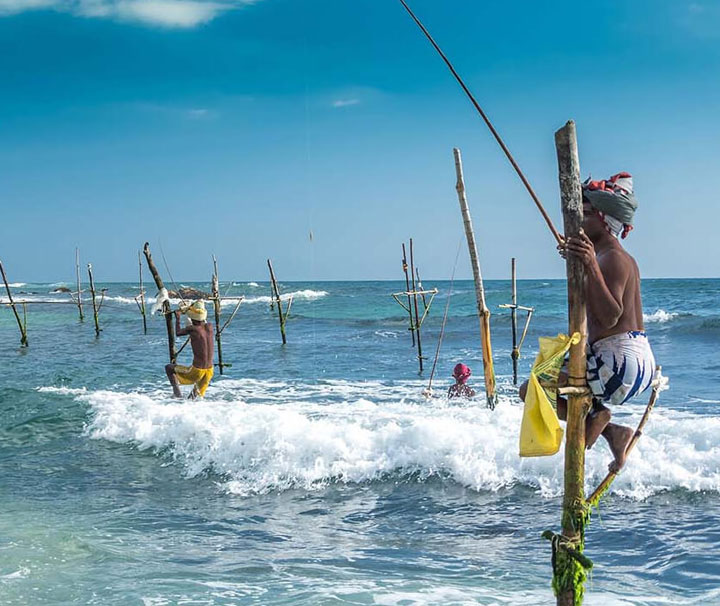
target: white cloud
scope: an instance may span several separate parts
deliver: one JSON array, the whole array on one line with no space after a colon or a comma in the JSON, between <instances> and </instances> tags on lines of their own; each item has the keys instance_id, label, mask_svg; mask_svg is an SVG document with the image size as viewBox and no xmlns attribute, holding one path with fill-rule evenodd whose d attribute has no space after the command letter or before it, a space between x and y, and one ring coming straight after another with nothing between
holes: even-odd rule
<instances>
[{"instance_id":1,"label":"white cloud","mask_svg":"<svg viewBox=\"0 0 720 606\"><path fill-rule=\"evenodd\" d=\"M29 10L34 10L48 8L53 8L58 3L57 0L0 0L0 15L13 14Z\"/></svg>"},{"instance_id":2,"label":"white cloud","mask_svg":"<svg viewBox=\"0 0 720 606\"><path fill-rule=\"evenodd\" d=\"M198 119L207 117L211 115L210 109L202 108L193 108L188 110L187 110L186 114L188 117Z\"/></svg>"},{"instance_id":3,"label":"white cloud","mask_svg":"<svg viewBox=\"0 0 720 606\"><path fill-rule=\"evenodd\" d=\"M338 108L350 106L359 104L360 100L356 98L351 98L349 99L339 99L332 102L332 107Z\"/></svg>"},{"instance_id":4,"label":"white cloud","mask_svg":"<svg viewBox=\"0 0 720 606\"><path fill-rule=\"evenodd\" d=\"M192 27L208 22L229 8L229 5L212 2L201 2L193 0L122 0L115 3L115 10L118 17L124 20L145 22L170 27L179 27L183 28Z\"/></svg>"},{"instance_id":5,"label":"white cloud","mask_svg":"<svg viewBox=\"0 0 720 606\"><path fill-rule=\"evenodd\" d=\"M48 9L88 18L107 18L122 21L139 23L171 28L190 28L205 24L224 12L255 3L260 0L75 0L0 0L0 16L32 10Z\"/></svg>"}]
</instances>

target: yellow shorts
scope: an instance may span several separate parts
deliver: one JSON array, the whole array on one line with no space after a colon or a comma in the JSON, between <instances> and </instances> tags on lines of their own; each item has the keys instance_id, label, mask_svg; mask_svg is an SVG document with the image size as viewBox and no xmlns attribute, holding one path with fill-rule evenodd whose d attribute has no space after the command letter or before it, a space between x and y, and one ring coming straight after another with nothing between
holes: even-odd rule
<instances>
[{"instance_id":1,"label":"yellow shorts","mask_svg":"<svg viewBox=\"0 0 720 606\"><path fill-rule=\"evenodd\" d=\"M213 376L214 371L213 368L201 369L191 366L176 365L175 369L175 373L180 384L187 385L194 384L200 397L203 397L206 390Z\"/></svg>"}]
</instances>

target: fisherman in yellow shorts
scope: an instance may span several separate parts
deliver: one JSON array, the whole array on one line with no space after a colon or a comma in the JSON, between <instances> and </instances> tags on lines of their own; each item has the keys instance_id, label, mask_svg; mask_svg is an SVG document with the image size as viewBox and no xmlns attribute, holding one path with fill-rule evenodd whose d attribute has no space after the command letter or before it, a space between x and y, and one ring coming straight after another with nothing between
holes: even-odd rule
<instances>
[{"instance_id":1,"label":"fisherman in yellow shorts","mask_svg":"<svg viewBox=\"0 0 720 606\"><path fill-rule=\"evenodd\" d=\"M213 375L214 346L212 325L206 322L207 314L203 300L195 302L184 310L175 310L175 331L177 336L189 335L193 356L192 366L185 366L174 364L168 364L165 368L169 380L173 389L173 395L177 398L182 398L179 384L194 386L189 398L203 397ZM184 313L192 320L190 324L183 328L180 324L180 313Z\"/></svg>"}]
</instances>

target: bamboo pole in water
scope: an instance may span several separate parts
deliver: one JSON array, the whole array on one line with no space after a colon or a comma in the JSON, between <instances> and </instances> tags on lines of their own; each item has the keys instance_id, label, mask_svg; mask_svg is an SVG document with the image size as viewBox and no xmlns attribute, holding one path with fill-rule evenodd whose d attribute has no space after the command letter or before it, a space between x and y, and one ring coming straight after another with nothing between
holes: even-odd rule
<instances>
[{"instance_id":1,"label":"bamboo pole in water","mask_svg":"<svg viewBox=\"0 0 720 606\"><path fill-rule=\"evenodd\" d=\"M406 286L406 292L410 292L410 282L408 274L408 267L407 260L405 243L403 241L402 246L403 256L402 265L405 276ZM413 317L411 299L410 295L407 296L408 305L408 309L410 324L410 329L412 340L412 346L415 347L415 327Z\"/></svg>"},{"instance_id":2,"label":"bamboo pole in water","mask_svg":"<svg viewBox=\"0 0 720 606\"><path fill-rule=\"evenodd\" d=\"M490 331L490 311L486 305L483 282L479 263L476 242L467 200L463 175L461 154L459 149L455 148L453 150L457 178L456 187L467 241L474 279L477 304L477 310L480 323L480 329L484 374L487 402L488 407L492 409L495 407L497 400Z\"/></svg>"},{"instance_id":3,"label":"bamboo pole in water","mask_svg":"<svg viewBox=\"0 0 720 606\"><path fill-rule=\"evenodd\" d=\"M214 309L215 323L215 336L217 348L219 373L222 375L224 366L222 356L221 332L220 325L221 306L220 302L219 283L219 278L217 260L214 254L213 257L213 265L214 271L212 279L212 292Z\"/></svg>"},{"instance_id":4,"label":"bamboo pole in water","mask_svg":"<svg viewBox=\"0 0 720 606\"><path fill-rule=\"evenodd\" d=\"M517 343L517 296L516 273L516 260L513 256L511 260L511 277L512 299L511 316L512 338L512 350L511 354L513 369L513 384L517 386L519 351Z\"/></svg>"},{"instance_id":5,"label":"bamboo pole in water","mask_svg":"<svg viewBox=\"0 0 720 606\"><path fill-rule=\"evenodd\" d=\"M79 250L76 246L75 256L76 264L76 272L77 294L77 303L79 314L79 318L82 323L84 320L84 315L82 305L81 290L80 271Z\"/></svg>"},{"instance_id":6,"label":"bamboo pole in water","mask_svg":"<svg viewBox=\"0 0 720 606\"><path fill-rule=\"evenodd\" d=\"M29 345L27 337L26 326L26 319L25 322L22 321L17 311L6 275L2 261L0 261L0 270L7 294L8 294L9 303L16 318L21 335L21 345L26 347ZM26 318L26 312L24 310L25 318Z\"/></svg>"},{"instance_id":7,"label":"bamboo pole in water","mask_svg":"<svg viewBox=\"0 0 720 606\"><path fill-rule=\"evenodd\" d=\"M562 527L563 544L581 555L584 548L584 530L588 515L584 497L585 437L585 418L591 404L591 397L586 390L579 394L567 394L567 409ZM575 124L570 120L566 125L555 133L565 237L577 236L581 230L583 219L582 198L579 161ZM582 260L568 254L566 262L568 305L569 334L581 333L581 340L569 349L568 385L572 387L586 387L586 354L587 328L584 285L584 268ZM585 566L575 557L570 557L569 551L562 546L554 554L554 583L558 606L570 606L581 604L584 590Z\"/></svg>"},{"instance_id":8,"label":"bamboo pole in water","mask_svg":"<svg viewBox=\"0 0 720 606\"><path fill-rule=\"evenodd\" d=\"M175 364L177 357L175 349L175 336L173 324L173 318L169 301L164 301L162 309L165 319L168 338L168 344L170 363ZM154 280L159 291L165 288L163 281L155 265L150 252L149 243L145 242L143 252L147 262L150 271L153 276Z\"/></svg>"},{"instance_id":9,"label":"bamboo pole in water","mask_svg":"<svg viewBox=\"0 0 720 606\"><path fill-rule=\"evenodd\" d=\"M280 296L279 288L273 269L270 258L267 262L270 274L272 288L277 306L282 340L283 345L287 344L285 329L285 317L283 313Z\"/></svg>"},{"instance_id":10,"label":"bamboo pole in water","mask_svg":"<svg viewBox=\"0 0 720 606\"><path fill-rule=\"evenodd\" d=\"M410 257L410 271L413 296L412 295L415 320L415 330L417 334L418 362L419 360L419 372L423 373L423 362L421 338L421 329L419 316L415 277L414 254L413 241L411 237L409 241Z\"/></svg>"},{"instance_id":11,"label":"bamboo pole in water","mask_svg":"<svg viewBox=\"0 0 720 606\"><path fill-rule=\"evenodd\" d=\"M139 284L140 292L139 297L140 301L139 306L142 317L143 327L144 334L147 334L146 308L144 287L143 283L142 266L141 254L138 250L139 276Z\"/></svg>"},{"instance_id":12,"label":"bamboo pole in water","mask_svg":"<svg viewBox=\"0 0 720 606\"><path fill-rule=\"evenodd\" d=\"M87 265L88 271L90 288L92 301L93 313L95 328L96 337L99 337L101 330L99 326L98 307L96 301L96 293L94 284L94 280L92 270L92 266L89 262Z\"/></svg>"},{"instance_id":13,"label":"bamboo pole in water","mask_svg":"<svg viewBox=\"0 0 720 606\"><path fill-rule=\"evenodd\" d=\"M420 277L419 272L419 268L416 267L415 270L417 281L417 286L418 290L422 293L421 295L424 309L427 309L428 306L426 297Z\"/></svg>"}]
</instances>

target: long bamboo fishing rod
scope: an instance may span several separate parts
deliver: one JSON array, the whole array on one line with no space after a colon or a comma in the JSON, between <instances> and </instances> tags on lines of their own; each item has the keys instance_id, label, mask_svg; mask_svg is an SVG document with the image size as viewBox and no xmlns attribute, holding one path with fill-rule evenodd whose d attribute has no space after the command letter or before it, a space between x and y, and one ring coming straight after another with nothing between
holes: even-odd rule
<instances>
[{"instance_id":1,"label":"long bamboo fishing rod","mask_svg":"<svg viewBox=\"0 0 720 606\"><path fill-rule=\"evenodd\" d=\"M439 54L488 127L530 195L559 245L564 241L556 229L538 197L509 150L493 125L449 60L432 37L428 31L412 11L404 0L399 0L403 6Z\"/></svg>"}]
</instances>

